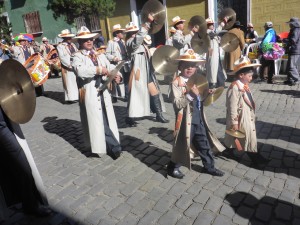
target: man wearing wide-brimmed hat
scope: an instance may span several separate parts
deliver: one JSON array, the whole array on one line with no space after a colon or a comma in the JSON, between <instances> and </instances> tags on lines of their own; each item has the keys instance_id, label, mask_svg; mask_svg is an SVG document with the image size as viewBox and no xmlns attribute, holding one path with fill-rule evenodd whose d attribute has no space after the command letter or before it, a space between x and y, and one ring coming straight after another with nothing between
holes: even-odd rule
<instances>
[{"instance_id":1,"label":"man wearing wide-brimmed hat","mask_svg":"<svg viewBox=\"0 0 300 225\"><path fill-rule=\"evenodd\" d=\"M162 112L163 112L161 101L160 94L158 83L153 72L150 64L150 60L151 54L145 40L154 18L149 14L148 17L148 21L139 29L136 25L131 22L126 25L126 45L128 53L132 63L132 67L129 79L128 90L129 88L128 116L125 120L128 126L134 127L138 125L134 119L135 118L139 118L151 115L150 114L150 102L153 103L151 108L156 114L156 121L158 122L165 123L169 122L163 116Z\"/></svg>"},{"instance_id":2,"label":"man wearing wide-brimmed hat","mask_svg":"<svg viewBox=\"0 0 300 225\"><path fill-rule=\"evenodd\" d=\"M59 57L61 62L62 72L62 78L63 86L65 94L65 101L67 104L74 103L79 100L78 99L78 89L75 75L72 68L70 58L71 60L71 55L78 51L77 47L73 42L72 44L72 39L75 35L71 33L68 29L66 29L61 31L61 33L57 36L63 39L62 43L58 44L57 49Z\"/></svg>"},{"instance_id":3,"label":"man wearing wide-brimmed hat","mask_svg":"<svg viewBox=\"0 0 300 225\"><path fill-rule=\"evenodd\" d=\"M106 88L104 91L98 91L108 77L110 71L116 67L109 62L105 55L106 54L98 54L93 48L93 41L99 34L90 32L84 25L78 32L75 38L78 42L80 50L73 55L71 64L78 78L78 83L80 99L79 101L80 109L80 115L83 128L86 148L91 148L92 153L101 154L109 154L113 159L117 159L121 154L121 147L119 139L119 134L116 120L110 94ZM121 74L119 73L114 80L118 83L121 81Z\"/></svg>"},{"instance_id":4,"label":"man wearing wide-brimmed hat","mask_svg":"<svg viewBox=\"0 0 300 225\"><path fill-rule=\"evenodd\" d=\"M234 64L234 70L228 75L234 75L236 79L230 86L228 89L226 97L226 106L227 110L226 119L226 130L237 131L241 132L246 136L243 138L238 138L231 135L226 132L225 136L224 143L228 149L227 151L231 151L233 147L234 148L240 151L243 150L247 152L247 154L254 164L257 164L269 161L258 153L257 144L257 140L255 122L255 105L253 97L249 87L249 83L251 82L255 68L261 66L261 64L252 63L248 57L244 56L238 60Z\"/></svg>"},{"instance_id":5,"label":"man wearing wide-brimmed hat","mask_svg":"<svg viewBox=\"0 0 300 225\"><path fill-rule=\"evenodd\" d=\"M19 46L15 46L14 51L14 55L16 59L17 60L21 63L24 64L27 59L33 54L34 54L34 51L32 47L29 47L29 39L25 36L21 34L19 37L18 41L20 44Z\"/></svg>"},{"instance_id":6,"label":"man wearing wide-brimmed hat","mask_svg":"<svg viewBox=\"0 0 300 225\"><path fill-rule=\"evenodd\" d=\"M238 38L239 44L237 48L234 51L230 52L226 52L224 58L224 63L226 71L232 71L234 62L240 58L245 45L244 32L240 28L244 26L238 21L236 21L233 26L228 32L234 34Z\"/></svg>"},{"instance_id":7,"label":"man wearing wide-brimmed hat","mask_svg":"<svg viewBox=\"0 0 300 225\"><path fill-rule=\"evenodd\" d=\"M187 20L182 19L178 16L174 16L176 17L172 18L172 24L176 31L172 38L173 44L173 46L179 50L181 55L182 54L188 49L191 48L191 40L195 32L198 32L198 28L194 27L192 29L189 34L185 35L183 34L185 22Z\"/></svg>"},{"instance_id":8,"label":"man wearing wide-brimmed hat","mask_svg":"<svg viewBox=\"0 0 300 225\"><path fill-rule=\"evenodd\" d=\"M48 41L47 37L43 37L42 40L42 42L40 46L40 52L45 59L47 55L52 49L53 51L54 47L54 46L50 44L49 43L49 39Z\"/></svg>"},{"instance_id":9,"label":"man wearing wide-brimmed hat","mask_svg":"<svg viewBox=\"0 0 300 225\"><path fill-rule=\"evenodd\" d=\"M108 59L111 63L116 64L120 61L124 61L128 64L129 59L126 48L124 38L124 33L125 29L122 28L120 24L117 24L113 26L113 40L110 40L107 45L106 54ZM128 97L128 87L129 73L131 72L126 70L127 67L123 67L120 71L122 74L124 81L124 85L113 85L112 95L118 97L116 96L121 96L127 99ZM113 99L116 101L115 97ZM125 84L125 89L124 87Z\"/></svg>"},{"instance_id":10,"label":"man wearing wide-brimmed hat","mask_svg":"<svg viewBox=\"0 0 300 225\"><path fill-rule=\"evenodd\" d=\"M213 154L212 156L211 146L218 149L219 152L225 149L219 141L212 134L207 126L207 124L203 112L203 106L201 96L206 95L200 92L195 83L188 91L187 87L187 83L190 78L194 76L203 76L196 73L197 69L199 63L203 63L206 61L200 59L198 55L194 53L193 49L188 49L184 54L179 57L179 61L178 68L180 72L179 76L176 77L172 83L171 88L171 96L176 117L174 133L174 143L172 151L171 160L167 167L167 172L170 176L181 179L184 175L179 169L180 166L184 166L191 169L191 158L195 155L199 155L202 161L204 167L203 172L208 173L214 176L224 176L223 172L215 168Z\"/></svg>"}]
</instances>

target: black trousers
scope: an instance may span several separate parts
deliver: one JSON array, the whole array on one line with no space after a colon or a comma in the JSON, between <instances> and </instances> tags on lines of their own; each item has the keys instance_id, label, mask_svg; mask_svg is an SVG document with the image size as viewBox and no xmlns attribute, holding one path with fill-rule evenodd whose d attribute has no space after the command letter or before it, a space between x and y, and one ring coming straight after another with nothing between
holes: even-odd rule
<instances>
[{"instance_id":1,"label":"black trousers","mask_svg":"<svg viewBox=\"0 0 300 225\"><path fill-rule=\"evenodd\" d=\"M197 151L202 161L204 168L206 168L208 171L213 170L214 170L214 161L209 142L207 136L205 127L202 121L198 124L192 124L191 127L191 135L190 140L191 138L191 144L193 144Z\"/></svg>"},{"instance_id":2,"label":"black trousers","mask_svg":"<svg viewBox=\"0 0 300 225\"><path fill-rule=\"evenodd\" d=\"M272 81L273 76L275 72L275 67L274 60L265 60L262 56L261 60L261 64L262 64L260 72L260 78L263 78L264 74L264 69L267 68L268 68L268 81Z\"/></svg>"},{"instance_id":3,"label":"black trousers","mask_svg":"<svg viewBox=\"0 0 300 225\"><path fill-rule=\"evenodd\" d=\"M9 193L12 203L17 203L13 201L21 200L24 209L33 209L37 207L39 203L42 201L35 184L30 165L23 150L12 131L9 128L7 122L6 124L7 119L4 114L0 107L0 144L1 178L3 178L0 182L1 186L3 190L4 194ZM21 199L17 199L18 194ZM16 193L11 193L15 191ZM7 195L6 198L7 201Z\"/></svg>"}]
</instances>

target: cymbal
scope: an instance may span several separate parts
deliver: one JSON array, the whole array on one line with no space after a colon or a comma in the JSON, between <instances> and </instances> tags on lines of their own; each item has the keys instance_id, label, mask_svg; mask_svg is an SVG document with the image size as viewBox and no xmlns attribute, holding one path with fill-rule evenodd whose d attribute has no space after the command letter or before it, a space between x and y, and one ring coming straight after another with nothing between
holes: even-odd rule
<instances>
[{"instance_id":1,"label":"cymbal","mask_svg":"<svg viewBox=\"0 0 300 225\"><path fill-rule=\"evenodd\" d=\"M109 72L108 77L105 81L103 85L98 88L98 91L104 91L113 80L114 80L118 73L121 68L122 68L125 63L125 61L121 61L113 70Z\"/></svg>"},{"instance_id":2,"label":"cymbal","mask_svg":"<svg viewBox=\"0 0 300 225\"><path fill-rule=\"evenodd\" d=\"M199 36L202 37L207 35L207 25L206 20L202 17L198 15L194 16L190 19L190 20L188 24L189 29L192 30L193 27L197 27L199 29L198 32Z\"/></svg>"},{"instance_id":3,"label":"cymbal","mask_svg":"<svg viewBox=\"0 0 300 225\"><path fill-rule=\"evenodd\" d=\"M148 15L150 14L154 17L154 21L153 21L150 29L147 33L152 34L156 33L161 30L165 22L166 17L166 13L165 8L160 1L156 0L148 0L143 6L142 10L141 11L141 19L142 23L144 23L148 21Z\"/></svg>"},{"instance_id":4,"label":"cymbal","mask_svg":"<svg viewBox=\"0 0 300 225\"><path fill-rule=\"evenodd\" d=\"M174 47L172 46L165 45L160 47L154 52L154 53L152 57L152 64L156 72L162 75L168 75L172 74L178 70L178 65L179 61L175 60L178 59L180 54L178 50Z\"/></svg>"},{"instance_id":5,"label":"cymbal","mask_svg":"<svg viewBox=\"0 0 300 225\"><path fill-rule=\"evenodd\" d=\"M238 130L235 131L231 129L229 129L224 132L231 136L238 138L245 138L246 137L244 133Z\"/></svg>"},{"instance_id":6,"label":"cymbal","mask_svg":"<svg viewBox=\"0 0 300 225\"><path fill-rule=\"evenodd\" d=\"M208 82L205 76L204 76L200 74L196 74L192 76L188 79L187 83L187 91L189 91L193 86L194 84L197 87L202 98L205 91L208 90L209 86L208 87Z\"/></svg>"},{"instance_id":7,"label":"cymbal","mask_svg":"<svg viewBox=\"0 0 300 225\"><path fill-rule=\"evenodd\" d=\"M221 37L220 46L225 52L231 52L237 49L239 45L239 40L237 36L235 34L227 32Z\"/></svg>"},{"instance_id":8,"label":"cymbal","mask_svg":"<svg viewBox=\"0 0 300 225\"><path fill-rule=\"evenodd\" d=\"M236 15L235 11L231 8L226 8L224 9L219 13L218 18L219 21L224 21L222 20L226 17L228 17L228 20L223 29L227 29L231 28L234 24L236 20Z\"/></svg>"},{"instance_id":9,"label":"cymbal","mask_svg":"<svg viewBox=\"0 0 300 225\"><path fill-rule=\"evenodd\" d=\"M213 94L209 94L206 98L203 103L204 106L208 106L215 102L221 95L224 90L224 87L221 86L220 88L219 86Z\"/></svg>"},{"instance_id":10,"label":"cymbal","mask_svg":"<svg viewBox=\"0 0 300 225\"><path fill-rule=\"evenodd\" d=\"M32 117L34 113L36 105L36 99L35 90L29 74L23 65L17 61L12 59L8 59L3 62L0 67L0 104L3 110L10 120L16 123L23 124L29 121Z\"/></svg>"},{"instance_id":11,"label":"cymbal","mask_svg":"<svg viewBox=\"0 0 300 225\"><path fill-rule=\"evenodd\" d=\"M196 34L192 37L191 42L191 46L194 51L199 54L207 53L210 46L210 40L207 34L202 36Z\"/></svg>"}]
</instances>

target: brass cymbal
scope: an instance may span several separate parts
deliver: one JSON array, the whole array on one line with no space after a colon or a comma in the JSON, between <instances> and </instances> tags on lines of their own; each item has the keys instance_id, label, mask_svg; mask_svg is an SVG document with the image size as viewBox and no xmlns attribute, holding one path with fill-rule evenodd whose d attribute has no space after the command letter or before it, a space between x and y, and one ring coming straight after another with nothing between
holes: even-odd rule
<instances>
[{"instance_id":1,"label":"brass cymbal","mask_svg":"<svg viewBox=\"0 0 300 225\"><path fill-rule=\"evenodd\" d=\"M227 32L221 37L220 46L225 52L231 52L237 49L239 45L239 40L237 36L235 34Z\"/></svg>"},{"instance_id":2,"label":"brass cymbal","mask_svg":"<svg viewBox=\"0 0 300 225\"><path fill-rule=\"evenodd\" d=\"M226 17L228 17L228 20L223 29L230 29L234 24L236 20L236 15L235 11L231 8L226 8L224 9L219 13L218 18L219 21L224 21L222 20Z\"/></svg>"},{"instance_id":3,"label":"brass cymbal","mask_svg":"<svg viewBox=\"0 0 300 225\"><path fill-rule=\"evenodd\" d=\"M3 62L0 66L0 104L3 110L10 120L16 123L23 124L29 121L32 117L34 113L36 105L36 99L35 90L29 74L23 65L17 61L12 59L8 59Z\"/></svg>"},{"instance_id":4,"label":"brass cymbal","mask_svg":"<svg viewBox=\"0 0 300 225\"><path fill-rule=\"evenodd\" d=\"M180 54L178 50L175 47L166 45L158 48L154 53L152 57L152 63L154 70L158 73L162 75L167 75L174 74L178 69L178 65L179 61L175 59L178 59Z\"/></svg>"},{"instance_id":5,"label":"brass cymbal","mask_svg":"<svg viewBox=\"0 0 300 225\"><path fill-rule=\"evenodd\" d=\"M198 33L200 37L203 37L207 35L207 25L206 20L202 17L198 15L194 16L190 19L190 20L188 24L189 29L192 30L193 27L197 27L198 29Z\"/></svg>"},{"instance_id":6,"label":"brass cymbal","mask_svg":"<svg viewBox=\"0 0 300 225\"><path fill-rule=\"evenodd\" d=\"M194 51L199 54L207 53L210 46L210 40L207 34L203 35L202 38L199 34L196 34L192 37L191 42L191 46Z\"/></svg>"},{"instance_id":7,"label":"brass cymbal","mask_svg":"<svg viewBox=\"0 0 300 225\"><path fill-rule=\"evenodd\" d=\"M189 78L186 84L187 84L187 91L188 91L194 86L192 85L196 85L202 98L205 91L208 90L209 86L208 87L208 82L205 76L204 76L200 74L195 74Z\"/></svg>"},{"instance_id":8,"label":"brass cymbal","mask_svg":"<svg viewBox=\"0 0 300 225\"><path fill-rule=\"evenodd\" d=\"M109 71L109 72L108 76L103 85L98 88L98 91L104 91L108 86L115 78L117 75L119 71L123 66L125 63L125 61L121 61L113 70Z\"/></svg>"},{"instance_id":9,"label":"brass cymbal","mask_svg":"<svg viewBox=\"0 0 300 225\"><path fill-rule=\"evenodd\" d=\"M235 131L231 129L229 129L224 132L231 136L238 138L245 138L246 137L244 133L238 130Z\"/></svg>"},{"instance_id":10,"label":"brass cymbal","mask_svg":"<svg viewBox=\"0 0 300 225\"><path fill-rule=\"evenodd\" d=\"M160 1L156 0L148 0L143 6L143 7L141 11L141 19L142 23L144 23L148 21L148 15L151 14L154 18L154 20L150 29L147 33L152 34L156 33L161 30L165 22L166 17L166 13L165 8Z\"/></svg>"},{"instance_id":11,"label":"brass cymbal","mask_svg":"<svg viewBox=\"0 0 300 225\"><path fill-rule=\"evenodd\" d=\"M208 106L215 102L221 95L223 93L224 89L224 87L220 86L222 87L218 87L213 94L209 94L205 99L203 103L204 106Z\"/></svg>"}]
</instances>

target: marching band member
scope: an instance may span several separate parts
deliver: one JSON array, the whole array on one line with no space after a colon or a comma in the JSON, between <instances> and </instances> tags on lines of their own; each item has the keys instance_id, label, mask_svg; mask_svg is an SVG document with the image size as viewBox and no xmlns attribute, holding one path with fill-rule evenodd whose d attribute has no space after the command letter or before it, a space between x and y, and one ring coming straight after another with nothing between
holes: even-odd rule
<instances>
[{"instance_id":1,"label":"marching band member","mask_svg":"<svg viewBox=\"0 0 300 225\"><path fill-rule=\"evenodd\" d=\"M48 203L43 183L25 138L19 125L11 121L5 114L0 106L0 144L1 148L0 155L0 195L2 191L5 197L5 203L1 197L0 198L0 218L2 213L6 211L6 208L17 203L21 202L24 213L39 216L47 216L52 212L48 207Z\"/></svg>"},{"instance_id":2,"label":"marching band member","mask_svg":"<svg viewBox=\"0 0 300 225\"><path fill-rule=\"evenodd\" d=\"M163 123L169 122L163 117L162 112L162 108L161 101L159 95L159 90L156 85L155 78L152 74L150 60L151 55L149 49L144 40L153 21L153 17L149 14L148 19L149 21L142 25L141 29L139 29L131 22L126 25L126 43L127 51L131 59L132 63L132 67L130 75L128 88L129 90L128 113L129 115L125 121L129 126L134 127L138 125L133 118L148 116L150 115L150 96L151 96L153 103L154 112L156 113L156 121Z\"/></svg>"},{"instance_id":3,"label":"marching band member","mask_svg":"<svg viewBox=\"0 0 300 225\"><path fill-rule=\"evenodd\" d=\"M231 147L240 150L244 150L252 161L252 162L256 164L268 162L269 160L265 158L257 152L257 141L255 121L255 105L252 94L250 90L249 85L252 79L255 67L261 66L261 64L252 64L248 57L243 57L234 63L234 71L230 74L235 75L236 79L230 86L228 89L226 97L226 106L227 110L226 119L226 129L230 129L236 131L238 130L245 134L245 138L240 138L238 139L226 133L225 132L225 137L224 142L229 151Z\"/></svg>"},{"instance_id":4,"label":"marching band member","mask_svg":"<svg viewBox=\"0 0 300 225\"><path fill-rule=\"evenodd\" d=\"M116 64L120 61L129 61L129 59L126 48L124 39L124 33L125 29L122 28L120 24L117 24L113 26L113 36L114 38L108 42L106 51L106 55L108 59L112 64ZM128 87L129 75L130 71L125 69L127 69L126 65L122 67L120 71L122 74L124 80L125 90L124 89L125 95L125 99L128 99ZM117 93L122 91L119 89L123 86L113 85L113 89L112 92L114 96L121 96L121 93ZM116 98L113 100L116 101Z\"/></svg>"},{"instance_id":5,"label":"marching band member","mask_svg":"<svg viewBox=\"0 0 300 225\"><path fill-rule=\"evenodd\" d=\"M169 30L170 34L168 38L167 40L166 38L166 42L165 45L168 45L173 46L173 36L176 32L176 29L173 27L172 26Z\"/></svg>"},{"instance_id":6,"label":"marching band member","mask_svg":"<svg viewBox=\"0 0 300 225\"><path fill-rule=\"evenodd\" d=\"M178 68L180 72L179 76L176 77L172 83L171 88L171 96L176 117L176 120L174 134L174 143L172 151L171 160L167 168L168 175L180 179L184 178L184 174L179 170L180 166L185 166L191 169L191 156L195 154L200 156L204 167L203 171L214 176L224 176L223 172L215 168L213 156L211 150L211 145L218 149L219 144L208 130L205 118L203 112L203 106L198 88L194 85L189 92L187 92L186 83L190 77L195 76L198 64L204 61L198 58L192 49L188 49L184 55L180 55Z\"/></svg>"},{"instance_id":7,"label":"marching band member","mask_svg":"<svg viewBox=\"0 0 300 225\"><path fill-rule=\"evenodd\" d=\"M192 29L189 34L185 35L183 34L185 22L187 20L182 19L178 16L177 16L172 19L173 26L176 30L175 34L172 37L173 46L179 50L180 52L180 54L185 54L184 53L187 49L191 48L191 40L194 34L194 33L198 32L198 28L194 27Z\"/></svg>"},{"instance_id":8,"label":"marching band member","mask_svg":"<svg viewBox=\"0 0 300 225\"><path fill-rule=\"evenodd\" d=\"M104 54L97 54L93 49L93 40L99 34L95 33L91 33L84 25L78 32L77 36L74 38L78 41L80 50L75 53L72 58L72 66L78 78L78 82L80 99L79 103L80 107L80 115L85 137L85 144L87 148L91 147L92 153L101 154L106 153L116 160L121 154L121 148L118 129L110 94L106 88L104 91L98 92L98 88L101 86L103 81L107 78L108 72L112 70L115 66L110 63ZM119 73L114 80L118 83L121 81L121 74Z\"/></svg>"},{"instance_id":9,"label":"marching band member","mask_svg":"<svg viewBox=\"0 0 300 225\"><path fill-rule=\"evenodd\" d=\"M223 68L220 55L220 38L218 35L225 25L225 22L221 22L215 31L214 22L211 18L207 18L206 20L207 26L207 33L210 39L210 47L208 50L206 61L206 69L207 73L206 75L209 85L209 87L211 91L216 88L220 86L225 86L225 81L227 78L226 72Z\"/></svg>"},{"instance_id":10,"label":"marching band member","mask_svg":"<svg viewBox=\"0 0 300 225\"><path fill-rule=\"evenodd\" d=\"M42 44L40 46L40 52L42 56L46 59L46 58L48 54L51 50L55 49L53 45L49 44L49 39L48 41L47 37L43 37L42 40Z\"/></svg>"},{"instance_id":11,"label":"marching band member","mask_svg":"<svg viewBox=\"0 0 300 225\"><path fill-rule=\"evenodd\" d=\"M62 43L58 44L57 49L59 57L61 62L62 72L62 79L65 95L65 101L68 103L74 103L79 100L78 99L78 89L75 75L72 68L70 58L71 60L71 55L77 51L78 50L74 43L70 42L75 35L71 33L68 29L66 29L61 31L61 33L57 36L63 39Z\"/></svg>"}]
</instances>

